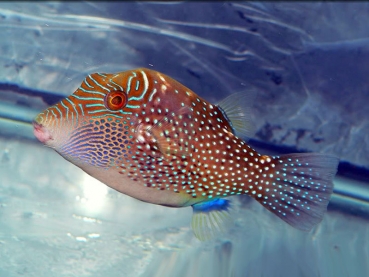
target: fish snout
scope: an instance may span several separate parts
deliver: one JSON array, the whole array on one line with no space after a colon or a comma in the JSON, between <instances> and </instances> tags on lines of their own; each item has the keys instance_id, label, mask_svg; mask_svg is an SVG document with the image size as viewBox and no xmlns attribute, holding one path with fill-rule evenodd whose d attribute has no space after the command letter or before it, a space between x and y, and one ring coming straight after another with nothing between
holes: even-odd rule
<instances>
[{"instance_id":1,"label":"fish snout","mask_svg":"<svg viewBox=\"0 0 369 277\"><path fill-rule=\"evenodd\" d=\"M52 140L52 137L49 131L41 124L34 120L32 123L34 128L34 134L37 139L41 142L45 144L49 141Z\"/></svg>"}]
</instances>

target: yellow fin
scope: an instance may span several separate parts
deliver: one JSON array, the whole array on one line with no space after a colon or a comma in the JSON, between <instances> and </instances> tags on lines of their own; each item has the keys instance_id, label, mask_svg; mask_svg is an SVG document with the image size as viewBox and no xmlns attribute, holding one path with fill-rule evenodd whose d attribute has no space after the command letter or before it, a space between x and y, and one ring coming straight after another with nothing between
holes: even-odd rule
<instances>
[{"instance_id":1,"label":"yellow fin","mask_svg":"<svg viewBox=\"0 0 369 277\"><path fill-rule=\"evenodd\" d=\"M204 202L193 205L193 212L192 223L191 223L194 234L199 240L204 241L212 239L219 235L227 230L232 223L232 219L229 213L231 208L229 200L223 199L216 199Z\"/></svg>"}]
</instances>

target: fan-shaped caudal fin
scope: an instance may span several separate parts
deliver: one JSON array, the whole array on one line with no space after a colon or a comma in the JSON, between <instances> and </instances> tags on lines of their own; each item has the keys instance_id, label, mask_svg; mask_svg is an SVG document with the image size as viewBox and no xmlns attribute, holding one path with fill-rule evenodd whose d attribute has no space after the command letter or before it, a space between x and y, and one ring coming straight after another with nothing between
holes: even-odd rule
<instances>
[{"instance_id":1,"label":"fan-shaped caudal fin","mask_svg":"<svg viewBox=\"0 0 369 277\"><path fill-rule=\"evenodd\" d=\"M278 157L273 157L268 165L270 169L262 181L262 190L260 193L253 195L264 207L294 227L304 231L308 231L321 221L326 210L331 195L333 190L333 185L332 181L336 173L338 162L338 158L326 155L305 153L306 154L291 154Z\"/></svg>"}]
</instances>

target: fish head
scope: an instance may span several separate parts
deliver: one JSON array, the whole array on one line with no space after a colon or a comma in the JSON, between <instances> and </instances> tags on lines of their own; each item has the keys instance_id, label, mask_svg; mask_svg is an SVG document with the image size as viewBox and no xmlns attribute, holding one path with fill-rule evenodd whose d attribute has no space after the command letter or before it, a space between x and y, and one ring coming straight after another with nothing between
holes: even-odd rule
<instances>
[{"instance_id":1,"label":"fish head","mask_svg":"<svg viewBox=\"0 0 369 277\"><path fill-rule=\"evenodd\" d=\"M182 85L164 74L144 68L112 74L96 73L88 75L77 90L71 95L37 115L33 123L35 136L41 142L55 150L65 158L78 166L87 165L105 168L122 165L122 160L129 160L138 151L142 151L142 147L150 148L155 141L148 129L154 125L171 111L177 110L183 106L190 106L190 100L183 97L177 92L186 90Z\"/></svg>"},{"instance_id":2,"label":"fish head","mask_svg":"<svg viewBox=\"0 0 369 277\"><path fill-rule=\"evenodd\" d=\"M76 164L85 163L100 167L108 167L112 162L116 163L118 158L128 154L130 147L134 142L134 129L139 123L139 116L137 103L132 107L132 102L150 89L148 80L144 80L136 86L136 80L139 74L139 70L135 71L123 72L115 74L96 73L88 75L77 90L71 95L37 115L33 122L35 136L44 144L54 149L64 157Z\"/></svg>"}]
</instances>

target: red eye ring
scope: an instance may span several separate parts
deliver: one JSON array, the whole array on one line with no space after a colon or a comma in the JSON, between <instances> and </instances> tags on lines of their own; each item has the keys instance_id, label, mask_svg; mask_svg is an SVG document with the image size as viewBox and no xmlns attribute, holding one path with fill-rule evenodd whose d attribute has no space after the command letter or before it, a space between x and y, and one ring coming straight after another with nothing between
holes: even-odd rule
<instances>
[{"instance_id":1,"label":"red eye ring","mask_svg":"<svg viewBox=\"0 0 369 277\"><path fill-rule=\"evenodd\" d=\"M105 96L104 103L106 108L113 111L116 111L124 107L127 103L127 96L124 92L120 91L112 91L114 92L110 92Z\"/></svg>"}]
</instances>

